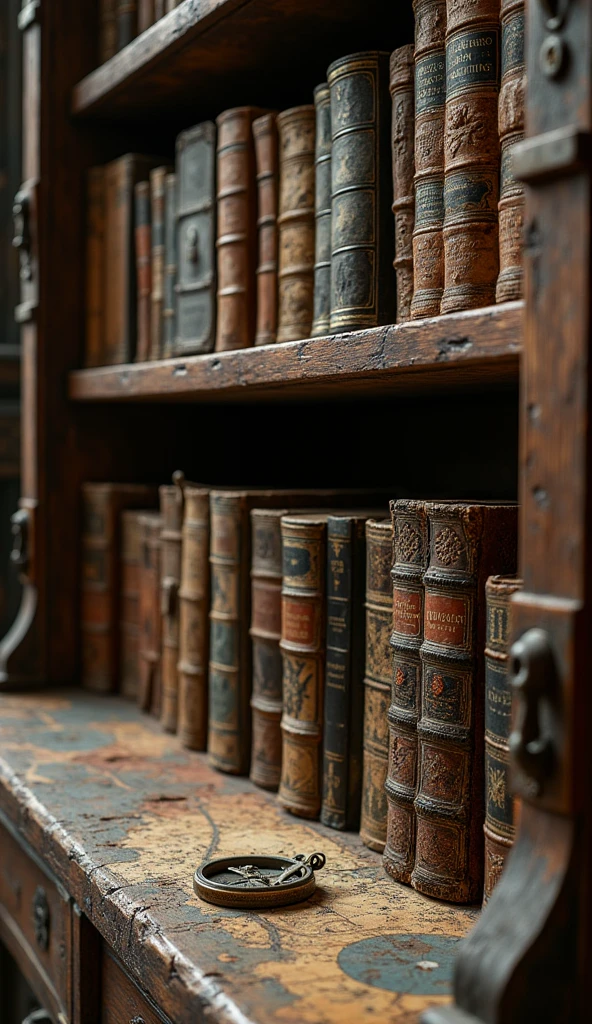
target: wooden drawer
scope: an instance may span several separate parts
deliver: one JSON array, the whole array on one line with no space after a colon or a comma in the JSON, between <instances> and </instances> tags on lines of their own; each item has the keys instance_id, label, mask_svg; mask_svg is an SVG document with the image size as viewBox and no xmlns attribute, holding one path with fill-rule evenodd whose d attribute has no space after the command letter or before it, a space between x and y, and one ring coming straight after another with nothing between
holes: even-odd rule
<instances>
[{"instance_id":1,"label":"wooden drawer","mask_svg":"<svg viewBox=\"0 0 592 1024\"><path fill-rule=\"evenodd\" d=\"M9 824L0 819L0 939L11 953L43 1006L51 1013L58 1024L69 1021L70 1013L71 931L71 906L67 895L42 865L33 852L25 846Z\"/></svg>"},{"instance_id":2,"label":"wooden drawer","mask_svg":"<svg viewBox=\"0 0 592 1024\"><path fill-rule=\"evenodd\" d=\"M104 945L102 961L101 1006L101 1024L169 1024L168 1019L161 1015L155 1006L141 991Z\"/></svg>"}]
</instances>

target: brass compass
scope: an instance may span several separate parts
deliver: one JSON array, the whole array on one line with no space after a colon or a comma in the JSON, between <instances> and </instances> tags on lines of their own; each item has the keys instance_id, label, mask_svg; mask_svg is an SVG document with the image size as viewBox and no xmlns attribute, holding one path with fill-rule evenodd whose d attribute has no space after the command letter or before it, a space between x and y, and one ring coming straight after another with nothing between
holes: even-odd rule
<instances>
[{"instance_id":1,"label":"brass compass","mask_svg":"<svg viewBox=\"0 0 592 1024\"><path fill-rule=\"evenodd\" d=\"M278 856L263 856L259 855L225 858L207 861L196 870L193 883L194 890L199 897L211 903L237 909L262 909L292 904L307 899L315 890L315 872L324 866L326 858L321 852L308 855L300 854L290 858Z\"/></svg>"}]
</instances>

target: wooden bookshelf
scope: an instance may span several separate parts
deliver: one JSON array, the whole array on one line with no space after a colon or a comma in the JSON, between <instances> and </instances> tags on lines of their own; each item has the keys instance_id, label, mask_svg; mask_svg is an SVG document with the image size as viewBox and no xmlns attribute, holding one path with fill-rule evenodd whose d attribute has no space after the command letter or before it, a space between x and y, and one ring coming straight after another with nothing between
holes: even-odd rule
<instances>
[{"instance_id":1,"label":"wooden bookshelf","mask_svg":"<svg viewBox=\"0 0 592 1024\"><path fill-rule=\"evenodd\" d=\"M522 333L522 303L510 303L499 306L383 328L264 347L152 362L73 371L69 379L69 396L76 401L151 400L172 401L177 399L217 401L293 395L299 399L313 393L320 395L346 387L357 392L377 393L385 390L412 393L428 389L463 388L517 382Z\"/></svg>"}]
</instances>

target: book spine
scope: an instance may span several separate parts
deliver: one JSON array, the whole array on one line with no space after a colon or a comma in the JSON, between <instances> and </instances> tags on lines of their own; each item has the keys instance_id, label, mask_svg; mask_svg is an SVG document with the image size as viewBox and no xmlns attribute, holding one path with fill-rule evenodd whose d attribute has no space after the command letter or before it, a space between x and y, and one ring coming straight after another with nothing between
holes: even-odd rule
<instances>
[{"instance_id":1,"label":"book spine","mask_svg":"<svg viewBox=\"0 0 592 1024\"><path fill-rule=\"evenodd\" d=\"M501 158L499 217L499 241L500 273L497 281L496 298L498 302L521 299L523 292L522 242L524 227L524 186L514 178L512 171L511 153L513 146L524 138L524 118L526 85L524 44L525 18L524 0L502 0L501 19L502 36L501 51L501 84L498 109Z\"/></svg>"},{"instance_id":2,"label":"book spine","mask_svg":"<svg viewBox=\"0 0 592 1024\"><path fill-rule=\"evenodd\" d=\"M229 109L217 117L217 204L218 222L217 251L218 311L215 349L220 352L252 346L255 337L256 315L257 213L255 162L252 123L253 119L264 112L250 107Z\"/></svg>"},{"instance_id":3,"label":"book spine","mask_svg":"<svg viewBox=\"0 0 592 1024\"><path fill-rule=\"evenodd\" d=\"M81 561L81 623L82 645L82 683L85 688L98 692L109 692L114 689L116 676L114 645L114 633L116 626L114 611L114 567L112 553L115 529L114 516L110 494L104 490L98 491L86 487L83 491L83 527Z\"/></svg>"},{"instance_id":4,"label":"book spine","mask_svg":"<svg viewBox=\"0 0 592 1024\"><path fill-rule=\"evenodd\" d=\"M409 320L414 287L413 266L413 232L415 215L414 180L415 161L414 148L414 45L406 45L394 51L390 59L390 89L392 100L392 129L391 134L393 185L393 210L395 225L395 255L394 266L396 274L397 298L397 323Z\"/></svg>"},{"instance_id":5,"label":"book spine","mask_svg":"<svg viewBox=\"0 0 592 1024\"><path fill-rule=\"evenodd\" d=\"M277 316L278 229L277 225L279 173L278 162L278 138L275 114L267 114L254 120L252 125L255 149L258 198L258 219L257 314L255 345L273 344L276 340Z\"/></svg>"},{"instance_id":6,"label":"book spine","mask_svg":"<svg viewBox=\"0 0 592 1024\"><path fill-rule=\"evenodd\" d=\"M121 518L121 604L120 627L120 690L123 696L134 701L137 697L139 665L139 568L141 541L140 525L137 511L123 511Z\"/></svg>"},{"instance_id":7,"label":"book spine","mask_svg":"<svg viewBox=\"0 0 592 1024\"><path fill-rule=\"evenodd\" d=\"M205 750L207 745L207 678L209 633L208 622L210 589L209 584L209 560L210 528L209 495L207 491L186 486L185 491L185 510L183 524L181 585L179 592L179 605L180 623L178 675L179 681L178 731L182 744L190 749Z\"/></svg>"},{"instance_id":8,"label":"book spine","mask_svg":"<svg viewBox=\"0 0 592 1024\"><path fill-rule=\"evenodd\" d=\"M161 703L161 619L160 596L161 552L161 538L162 520L157 514L140 518L141 540L139 581L140 587L139 683L137 699L142 710L150 710L155 716L160 717Z\"/></svg>"},{"instance_id":9,"label":"book spine","mask_svg":"<svg viewBox=\"0 0 592 1024\"><path fill-rule=\"evenodd\" d=\"M87 182L87 228L86 261L86 332L85 365L89 367L100 366L103 360L103 313L104 291L104 257L103 253L105 225L105 169L101 167L93 167L88 171Z\"/></svg>"},{"instance_id":10,"label":"book spine","mask_svg":"<svg viewBox=\"0 0 592 1024\"><path fill-rule=\"evenodd\" d=\"M311 337L327 335L330 329L331 279L331 123L330 90L327 83L323 83L314 90L316 117L315 148L315 251L314 274L314 304Z\"/></svg>"},{"instance_id":11,"label":"book spine","mask_svg":"<svg viewBox=\"0 0 592 1024\"><path fill-rule=\"evenodd\" d=\"M485 708L485 857L484 902L488 901L503 869L506 858L515 836L514 803L511 795L509 773L509 738L511 727L512 688L507 675L508 651L511 634L511 595L521 589L521 581L516 578L493 576L486 582Z\"/></svg>"},{"instance_id":12,"label":"book spine","mask_svg":"<svg viewBox=\"0 0 592 1024\"><path fill-rule=\"evenodd\" d=\"M486 306L494 302L499 266L498 211L499 191L499 149L498 114L500 27L500 0L476 0L470 5L453 0L447 0L446 61L446 95L444 149L445 156L444 219L445 284L441 306L442 313Z\"/></svg>"},{"instance_id":13,"label":"book spine","mask_svg":"<svg viewBox=\"0 0 592 1024\"><path fill-rule=\"evenodd\" d=\"M161 535L161 561L162 667L162 695L161 720L165 731L177 732L178 710L179 612L178 594L181 574L181 558L183 507L183 491L181 487L172 485L159 487L160 505L163 527Z\"/></svg>"},{"instance_id":14,"label":"book spine","mask_svg":"<svg viewBox=\"0 0 592 1024\"><path fill-rule=\"evenodd\" d=\"M133 158L124 157L105 167L105 237L104 254L105 292L104 315L104 341L105 365L112 365L130 362L135 339L136 301L135 276L135 245L133 235L133 199L134 175Z\"/></svg>"},{"instance_id":15,"label":"book spine","mask_svg":"<svg viewBox=\"0 0 592 1024\"><path fill-rule=\"evenodd\" d=\"M136 257L137 297L137 338L136 361L143 361L149 359L150 347L151 271L151 248L150 187L148 182L138 182L135 187L135 235Z\"/></svg>"},{"instance_id":16,"label":"book spine","mask_svg":"<svg viewBox=\"0 0 592 1024\"><path fill-rule=\"evenodd\" d=\"M327 75L331 93L332 177L331 332L369 328L393 322L396 312L395 289L393 285L394 238L392 228L392 179L390 133L389 54L372 51L342 58L330 65Z\"/></svg>"},{"instance_id":17,"label":"book spine","mask_svg":"<svg viewBox=\"0 0 592 1024\"><path fill-rule=\"evenodd\" d=\"M279 139L279 165L280 171L278 228L279 232L278 315L277 342L285 342L309 337L313 321L315 241L315 109L312 104L287 109L277 116Z\"/></svg>"},{"instance_id":18,"label":"book spine","mask_svg":"<svg viewBox=\"0 0 592 1024\"><path fill-rule=\"evenodd\" d=\"M154 23L155 17L154 0L138 0L138 34L142 33Z\"/></svg>"},{"instance_id":19,"label":"book spine","mask_svg":"<svg viewBox=\"0 0 592 1024\"><path fill-rule=\"evenodd\" d=\"M412 319L439 315L444 284L444 249L443 234L444 208L444 124L446 93L446 63L445 46L446 24L446 0L414 0L415 24L415 219L413 241L414 265L414 290L411 308Z\"/></svg>"},{"instance_id":20,"label":"book spine","mask_svg":"<svg viewBox=\"0 0 592 1024\"><path fill-rule=\"evenodd\" d=\"M154 0L154 4L155 20L160 20L165 15L166 11L166 0Z\"/></svg>"},{"instance_id":21,"label":"book spine","mask_svg":"<svg viewBox=\"0 0 592 1024\"><path fill-rule=\"evenodd\" d=\"M209 708L208 750L210 763L219 770L235 774L247 774L250 750L249 667L248 602L245 597L249 590L248 581L248 518L244 501L239 497L227 496L213 492L210 498L211 529L210 556L212 594L210 616Z\"/></svg>"},{"instance_id":22,"label":"book spine","mask_svg":"<svg viewBox=\"0 0 592 1024\"><path fill-rule=\"evenodd\" d=\"M384 868L397 881L410 883L415 860L416 819L414 806L418 777L418 726L421 696L421 677L420 650L423 639L424 613L424 590L423 575L427 566L428 548L427 516L424 503L399 499L391 505L394 542L394 562L392 570L393 600L392 631L390 642L393 654L391 703L388 712L390 736L390 752L386 791L388 807L387 839L384 854Z\"/></svg>"},{"instance_id":23,"label":"book spine","mask_svg":"<svg viewBox=\"0 0 592 1024\"><path fill-rule=\"evenodd\" d=\"M321 754L325 637L324 599L325 595L326 523L318 521L301 522L284 517L282 521L282 563L283 569L281 635L281 646L283 666L282 765L279 800L286 809L301 817L318 818L321 806Z\"/></svg>"},{"instance_id":24,"label":"book spine","mask_svg":"<svg viewBox=\"0 0 592 1024\"><path fill-rule=\"evenodd\" d=\"M117 33L116 6L117 0L100 0L100 30L99 47L100 63L103 63L112 57L117 52Z\"/></svg>"},{"instance_id":25,"label":"book spine","mask_svg":"<svg viewBox=\"0 0 592 1024\"><path fill-rule=\"evenodd\" d=\"M117 49L120 50L135 38L137 34L137 19L138 15L137 6L137 0L117 0L116 19L117 45Z\"/></svg>"},{"instance_id":26,"label":"book spine","mask_svg":"<svg viewBox=\"0 0 592 1024\"><path fill-rule=\"evenodd\" d=\"M150 176L151 203L152 239L152 284L151 307L151 344L150 359L159 359L163 352L163 322L162 318L163 306L165 243L165 179L169 169L165 167L157 167L152 170Z\"/></svg>"},{"instance_id":27,"label":"book spine","mask_svg":"<svg viewBox=\"0 0 592 1024\"><path fill-rule=\"evenodd\" d=\"M363 757L363 771L360 837L367 847L380 852L384 850L387 830L387 805L385 787L388 764L388 735L387 713L390 697L391 664L389 641L392 623L392 588L390 574L392 563L392 526L390 522L371 522L366 525L366 621L365 640L366 654L364 687L365 691Z\"/></svg>"},{"instance_id":28,"label":"book spine","mask_svg":"<svg viewBox=\"0 0 592 1024\"><path fill-rule=\"evenodd\" d=\"M279 787L281 768L282 662L279 644L281 633L281 595L282 577L281 554L281 524L282 510L256 510L251 511L252 545L252 564L251 575L252 597L251 603L252 613L251 623L253 688L251 700L252 720L252 747L250 777L253 782L263 788L275 791Z\"/></svg>"},{"instance_id":29,"label":"book spine","mask_svg":"<svg viewBox=\"0 0 592 1024\"><path fill-rule=\"evenodd\" d=\"M174 354L176 327L176 294L177 272L177 191L175 174L167 174L165 180L165 209L164 268L163 303L162 313L163 327L163 357L169 357Z\"/></svg>"}]
</instances>

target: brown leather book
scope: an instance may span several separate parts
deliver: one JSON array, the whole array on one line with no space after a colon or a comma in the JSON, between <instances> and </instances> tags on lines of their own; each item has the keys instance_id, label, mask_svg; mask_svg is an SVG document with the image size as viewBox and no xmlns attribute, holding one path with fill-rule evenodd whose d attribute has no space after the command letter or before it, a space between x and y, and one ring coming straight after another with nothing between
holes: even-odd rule
<instances>
[{"instance_id":1,"label":"brown leather book","mask_svg":"<svg viewBox=\"0 0 592 1024\"><path fill-rule=\"evenodd\" d=\"M178 734L183 745L193 750L205 750L207 745L207 733L210 584L209 559L210 537L210 495L208 489L186 484L184 488L185 505L183 518L181 580L179 592Z\"/></svg>"},{"instance_id":2,"label":"brown leather book","mask_svg":"<svg viewBox=\"0 0 592 1024\"><path fill-rule=\"evenodd\" d=\"M390 89L392 100L392 129L391 133L393 186L393 211L395 222L395 258L394 263L397 287L397 322L409 321L413 291L413 233L415 214L414 179L415 164L414 147L415 116L414 111L414 45L406 45L394 51L390 59Z\"/></svg>"},{"instance_id":3,"label":"brown leather book","mask_svg":"<svg viewBox=\"0 0 592 1024\"><path fill-rule=\"evenodd\" d=\"M177 191L177 174L167 174L165 178L165 211L163 291L162 312L162 344L163 354L165 358L175 355L175 346L177 331L177 308L178 304L177 289L178 266L177 261L177 220L178 214ZM181 255L192 259L196 248L189 248Z\"/></svg>"},{"instance_id":4,"label":"brown leather book","mask_svg":"<svg viewBox=\"0 0 592 1024\"><path fill-rule=\"evenodd\" d=\"M524 138L524 117L526 82L525 56L524 51L525 11L524 0L502 0L501 9L502 40L501 45L501 84L498 109L501 156L500 194L499 211L499 240L500 272L497 283L496 298L498 302L520 299L523 293L523 275L522 252L524 224L524 186L514 178L512 171L511 153L513 146Z\"/></svg>"},{"instance_id":5,"label":"brown leather book","mask_svg":"<svg viewBox=\"0 0 592 1024\"><path fill-rule=\"evenodd\" d=\"M413 241L414 263L414 290L410 315L413 319L439 315L444 284L444 247L443 238L444 202L444 123L446 92L446 66L445 45L446 23L446 0L414 0L415 26L415 220Z\"/></svg>"},{"instance_id":6,"label":"brown leather book","mask_svg":"<svg viewBox=\"0 0 592 1024\"><path fill-rule=\"evenodd\" d=\"M441 313L486 306L494 302L499 266L498 220L500 143L497 123L500 70L500 0L474 0L471 4L447 0L446 65L446 96L444 150L445 176L444 199L444 220L445 284L441 306Z\"/></svg>"},{"instance_id":7,"label":"brown leather book","mask_svg":"<svg viewBox=\"0 0 592 1024\"><path fill-rule=\"evenodd\" d=\"M166 11L166 0L154 0L154 4L155 20L160 20L165 15Z\"/></svg>"},{"instance_id":8,"label":"brown leather book","mask_svg":"<svg viewBox=\"0 0 592 1024\"><path fill-rule=\"evenodd\" d=\"M172 172L172 168L168 166L154 167L150 174L151 210L152 269L151 280L152 284L151 305L151 344L150 359L160 359L163 354L163 311L165 256L165 188L167 175Z\"/></svg>"},{"instance_id":9,"label":"brown leather book","mask_svg":"<svg viewBox=\"0 0 592 1024\"><path fill-rule=\"evenodd\" d=\"M105 225L105 168L101 166L90 168L87 174L87 224L86 247L86 319L85 366L92 367L101 365L104 360L103 344L104 324L103 308L105 285L104 237Z\"/></svg>"},{"instance_id":10,"label":"brown leather book","mask_svg":"<svg viewBox=\"0 0 592 1024\"><path fill-rule=\"evenodd\" d=\"M161 671L161 633L162 627L161 604L161 544L162 518L158 512L139 514L141 537L140 568L139 575L140 601L139 672L137 699L140 707L160 718L162 694Z\"/></svg>"},{"instance_id":11,"label":"brown leather book","mask_svg":"<svg viewBox=\"0 0 592 1024\"><path fill-rule=\"evenodd\" d=\"M484 765L484 715L485 581L492 572L509 573L515 571L517 552L517 506L510 504L429 503L425 503L429 519L430 561L425 575L424 638L420 652L422 668L421 716L418 725L419 747L419 782L415 805L417 823L415 864L411 881L416 889L429 896L458 903L471 903L481 898L483 882Z\"/></svg>"},{"instance_id":12,"label":"brown leather book","mask_svg":"<svg viewBox=\"0 0 592 1024\"><path fill-rule=\"evenodd\" d=\"M425 502L403 499L391 503L394 543L392 575L392 632L390 640L392 651L392 690L388 716L390 739L389 769L385 789L388 807L387 836L383 862L386 870L397 881L409 883L414 865L416 824L414 802L417 792L418 770L418 741L417 726L420 714L421 688L420 650L423 639L424 615L424 588L423 577L428 561L428 524Z\"/></svg>"},{"instance_id":13,"label":"brown leather book","mask_svg":"<svg viewBox=\"0 0 592 1024\"><path fill-rule=\"evenodd\" d=\"M145 361L150 357L151 303L151 220L150 187L148 180L135 184L135 237L136 259L137 295L137 334L136 361Z\"/></svg>"},{"instance_id":14,"label":"brown leather book","mask_svg":"<svg viewBox=\"0 0 592 1024\"><path fill-rule=\"evenodd\" d=\"M216 121L218 130L217 147L217 269L218 301L215 351L224 351L248 347L254 344L256 320L257 212L255 161L252 122L266 111L253 107L241 107L228 110L218 116Z\"/></svg>"},{"instance_id":15,"label":"brown leather book","mask_svg":"<svg viewBox=\"0 0 592 1024\"><path fill-rule=\"evenodd\" d=\"M116 7L118 0L100 0L99 60L101 64L112 57L117 51L117 34Z\"/></svg>"},{"instance_id":16,"label":"brown leather book","mask_svg":"<svg viewBox=\"0 0 592 1024\"><path fill-rule=\"evenodd\" d=\"M120 675L120 651L119 636L121 584L120 579L121 511L127 508L141 508L151 503L155 496L154 488L133 484L87 483L82 485L83 525L81 543L81 620L82 684L88 689L107 692L117 689Z\"/></svg>"},{"instance_id":17,"label":"brown leather book","mask_svg":"<svg viewBox=\"0 0 592 1024\"><path fill-rule=\"evenodd\" d=\"M139 673L139 638L140 620L139 597L139 579L141 547L141 530L138 511L126 510L121 513L121 595L120 648L121 657L120 670L120 691L123 697L135 700L137 696Z\"/></svg>"},{"instance_id":18,"label":"brown leather book","mask_svg":"<svg viewBox=\"0 0 592 1024\"><path fill-rule=\"evenodd\" d=\"M491 576L486 584L485 709L485 822L484 826L485 848L484 904L488 901L502 873L507 855L514 841L516 826L515 804L511 793L509 773L509 738L511 729L512 689L508 673L509 646L512 634L511 615L511 595L522 589L522 581L515 577Z\"/></svg>"},{"instance_id":19,"label":"brown leather book","mask_svg":"<svg viewBox=\"0 0 592 1024\"><path fill-rule=\"evenodd\" d=\"M138 34L142 33L154 23L155 17L154 0L138 0Z\"/></svg>"},{"instance_id":20,"label":"brown leather book","mask_svg":"<svg viewBox=\"0 0 592 1024\"><path fill-rule=\"evenodd\" d=\"M389 84L389 53L370 51L350 55L332 63L327 73L331 93L332 169L332 244L331 267L331 332L358 330L393 323L396 313L393 261L394 257L394 239L392 225L391 111Z\"/></svg>"},{"instance_id":21,"label":"brown leather book","mask_svg":"<svg viewBox=\"0 0 592 1024\"><path fill-rule=\"evenodd\" d=\"M315 88L314 93L316 116L315 149L315 252L314 275L314 305L311 337L328 335L330 328L331 290L331 124L330 91L328 83L322 83Z\"/></svg>"},{"instance_id":22,"label":"brown leather book","mask_svg":"<svg viewBox=\"0 0 592 1024\"><path fill-rule=\"evenodd\" d=\"M177 732L179 683L178 676L179 648L179 589L181 576L182 534L184 499L183 475L179 473L177 482L172 485L160 486L159 491L162 523L161 542L161 602L162 624L162 691L161 720L165 731Z\"/></svg>"},{"instance_id":23,"label":"brown leather book","mask_svg":"<svg viewBox=\"0 0 592 1024\"><path fill-rule=\"evenodd\" d=\"M128 154L106 165L105 170L105 201L106 205L104 254L105 266L104 337L105 363L109 365L129 362L134 358L136 345L137 295L134 225L134 186L138 181L146 179L155 160L149 157Z\"/></svg>"},{"instance_id":24,"label":"brown leather book","mask_svg":"<svg viewBox=\"0 0 592 1024\"><path fill-rule=\"evenodd\" d=\"M255 150L258 199L258 215L257 220L258 242L257 291L257 316L255 345L272 344L276 341L278 300L277 296L278 246L278 229L277 224L279 180L279 170L278 137L275 112L255 119L252 124Z\"/></svg>"},{"instance_id":25,"label":"brown leather book","mask_svg":"<svg viewBox=\"0 0 592 1024\"><path fill-rule=\"evenodd\" d=\"M312 329L314 296L315 228L315 109L312 104L287 109L277 116L280 152L279 161L280 171L278 227L279 231L279 281L277 342L283 342L308 338Z\"/></svg>"},{"instance_id":26,"label":"brown leather book","mask_svg":"<svg viewBox=\"0 0 592 1024\"><path fill-rule=\"evenodd\" d=\"M387 713L390 699L391 681L391 667L389 642L392 622L392 585L390 575L392 563L392 525L390 519L382 521L370 520L366 525L366 591L365 670L364 687L365 691L364 714L362 797L360 830L360 838L370 848L382 853L386 839L387 806L384 788L388 765L388 736Z\"/></svg>"},{"instance_id":27,"label":"brown leather book","mask_svg":"<svg viewBox=\"0 0 592 1024\"><path fill-rule=\"evenodd\" d=\"M138 28L138 15L137 0L117 0L116 14L117 50L119 51L136 37Z\"/></svg>"}]
</instances>

